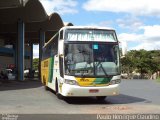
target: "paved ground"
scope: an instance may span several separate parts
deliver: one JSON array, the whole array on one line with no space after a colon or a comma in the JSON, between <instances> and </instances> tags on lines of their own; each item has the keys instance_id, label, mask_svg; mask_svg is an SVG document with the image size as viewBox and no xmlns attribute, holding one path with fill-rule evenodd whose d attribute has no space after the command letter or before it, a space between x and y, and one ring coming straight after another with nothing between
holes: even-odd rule
<instances>
[{"instance_id":1,"label":"paved ground","mask_svg":"<svg viewBox=\"0 0 160 120\"><path fill-rule=\"evenodd\" d=\"M6 83L0 84L0 113L19 114L54 114L89 114L95 114L126 113L134 113L156 113L160 114L160 84L155 81L151 80L122 80L121 87L121 93L119 96L109 97L104 101L97 101L94 97L84 98L71 98L64 100L60 100L56 97L54 93L50 91L45 91L44 88L39 81L30 81L20 82L12 81L8 83Z\"/></svg>"}]
</instances>

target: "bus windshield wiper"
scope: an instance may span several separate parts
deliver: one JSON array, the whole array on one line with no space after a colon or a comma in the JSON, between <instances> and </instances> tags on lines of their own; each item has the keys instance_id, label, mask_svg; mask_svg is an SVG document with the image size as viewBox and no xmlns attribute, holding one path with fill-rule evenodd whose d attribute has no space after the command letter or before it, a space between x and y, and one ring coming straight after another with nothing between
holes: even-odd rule
<instances>
[{"instance_id":1,"label":"bus windshield wiper","mask_svg":"<svg viewBox=\"0 0 160 120\"><path fill-rule=\"evenodd\" d=\"M100 64L100 66L102 69L106 77L108 77L109 76L105 70L103 66L101 61L99 61L96 67L98 67Z\"/></svg>"}]
</instances>

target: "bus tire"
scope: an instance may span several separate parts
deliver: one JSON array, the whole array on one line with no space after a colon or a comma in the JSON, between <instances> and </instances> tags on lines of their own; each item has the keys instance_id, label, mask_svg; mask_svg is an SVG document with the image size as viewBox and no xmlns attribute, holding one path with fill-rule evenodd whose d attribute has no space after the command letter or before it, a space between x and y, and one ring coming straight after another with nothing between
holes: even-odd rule
<instances>
[{"instance_id":1,"label":"bus tire","mask_svg":"<svg viewBox=\"0 0 160 120\"><path fill-rule=\"evenodd\" d=\"M59 99L63 99L63 96L59 93L59 89L57 79L56 82L56 92L55 90L57 98Z\"/></svg>"},{"instance_id":2,"label":"bus tire","mask_svg":"<svg viewBox=\"0 0 160 120\"><path fill-rule=\"evenodd\" d=\"M107 96L96 96L96 99L101 101L106 99L104 98L107 98Z\"/></svg>"}]
</instances>

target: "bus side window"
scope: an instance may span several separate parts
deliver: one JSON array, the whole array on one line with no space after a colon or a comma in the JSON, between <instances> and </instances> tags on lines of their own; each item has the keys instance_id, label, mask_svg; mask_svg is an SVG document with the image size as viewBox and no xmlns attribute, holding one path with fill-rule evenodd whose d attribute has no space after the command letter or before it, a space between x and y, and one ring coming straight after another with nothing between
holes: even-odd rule
<instances>
[{"instance_id":1,"label":"bus side window","mask_svg":"<svg viewBox=\"0 0 160 120\"><path fill-rule=\"evenodd\" d=\"M63 39L63 31L64 30L60 31L60 39Z\"/></svg>"},{"instance_id":2,"label":"bus side window","mask_svg":"<svg viewBox=\"0 0 160 120\"><path fill-rule=\"evenodd\" d=\"M59 58L60 68L60 76L64 78L64 72L63 69L64 71L63 62L63 57L60 56Z\"/></svg>"},{"instance_id":3,"label":"bus side window","mask_svg":"<svg viewBox=\"0 0 160 120\"><path fill-rule=\"evenodd\" d=\"M44 60L45 58L45 48L43 48L42 51L42 58L40 59Z\"/></svg>"},{"instance_id":4,"label":"bus side window","mask_svg":"<svg viewBox=\"0 0 160 120\"><path fill-rule=\"evenodd\" d=\"M47 58L49 58L51 54L51 44L48 48L47 53Z\"/></svg>"},{"instance_id":5,"label":"bus side window","mask_svg":"<svg viewBox=\"0 0 160 120\"><path fill-rule=\"evenodd\" d=\"M42 60L47 59L47 49L45 48L43 48L43 53Z\"/></svg>"},{"instance_id":6,"label":"bus side window","mask_svg":"<svg viewBox=\"0 0 160 120\"><path fill-rule=\"evenodd\" d=\"M52 43L51 53L51 56L54 57L58 52L58 40Z\"/></svg>"},{"instance_id":7,"label":"bus side window","mask_svg":"<svg viewBox=\"0 0 160 120\"><path fill-rule=\"evenodd\" d=\"M52 58L53 56L54 58L55 53L54 52L54 45L52 45L50 54ZM53 42L53 44L54 44L54 43Z\"/></svg>"}]
</instances>

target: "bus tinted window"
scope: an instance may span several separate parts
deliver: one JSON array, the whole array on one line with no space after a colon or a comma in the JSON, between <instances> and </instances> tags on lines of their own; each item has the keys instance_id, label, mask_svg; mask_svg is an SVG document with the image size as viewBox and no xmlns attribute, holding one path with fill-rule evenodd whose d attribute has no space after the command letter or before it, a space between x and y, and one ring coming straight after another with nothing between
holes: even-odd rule
<instances>
[{"instance_id":1,"label":"bus tinted window","mask_svg":"<svg viewBox=\"0 0 160 120\"><path fill-rule=\"evenodd\" d=\"M60 39L63 39L63 31L64 30L60 31Z\"/></svg>"},{"instance_id":2,"label":"bus tinted window","mask_svg":"<svg viewBox=\"0 0 160 120\"><path fill-rule=\"evenodd\" d=\"M54 57L54 54L55 56L58 52L58 33L52 40L52 41L47 44L43 49L42 56L42 60L46 59L50 57Z\"/></svg>"}]
</instances>

